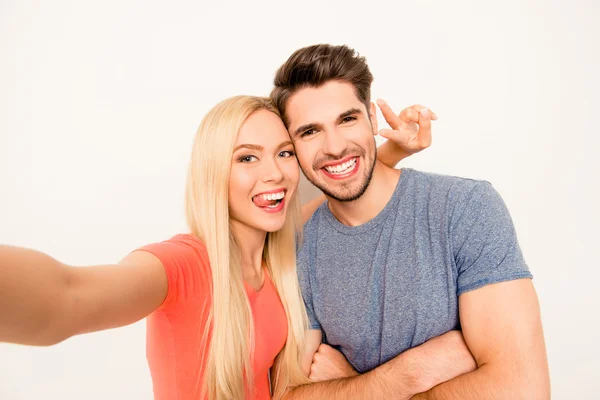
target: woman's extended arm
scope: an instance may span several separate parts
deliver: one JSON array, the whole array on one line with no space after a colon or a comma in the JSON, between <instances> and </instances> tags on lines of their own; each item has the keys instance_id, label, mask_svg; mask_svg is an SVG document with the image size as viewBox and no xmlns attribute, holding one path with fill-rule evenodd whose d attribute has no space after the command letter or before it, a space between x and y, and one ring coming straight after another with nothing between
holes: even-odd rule
<instances>
[{"instance_id":1,"label":"woman's extended arm","mask_svg":"<svg viewBox=\"0 0 600 400\"><path fill-rule=\"evenodd\" d=\"M55 344L77 334L107 329L130 324L144 318L160 305L167 293L167 277L161 262L152 254L141 251L131 253L118 264L88 267L76 267L68 266L43 253L29 249L0 245L0 341L41 346Z\"/></svg>"}]
</instances>

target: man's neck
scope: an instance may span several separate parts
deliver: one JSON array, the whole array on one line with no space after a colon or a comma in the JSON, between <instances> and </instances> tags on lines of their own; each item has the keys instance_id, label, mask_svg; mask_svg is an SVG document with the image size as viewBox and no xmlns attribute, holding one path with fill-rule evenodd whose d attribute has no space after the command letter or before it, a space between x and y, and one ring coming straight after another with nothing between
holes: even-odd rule
<instances>
[{"instance_id":1,"label":"man's neck","mask_svg":"<svg viewBox=\"0 0 600 400\"><path fill-rule=\"evenodd\" d=\"M377 160L374 169L371 181L367 189L363 195L355 201L349 202L341 202L329 197L329 208L333 215L343 224L349 226L358 226L366 223L378 215L385 207L391 198L395 190L402 171L387 167Z\"/></svg>"}]
</instances>

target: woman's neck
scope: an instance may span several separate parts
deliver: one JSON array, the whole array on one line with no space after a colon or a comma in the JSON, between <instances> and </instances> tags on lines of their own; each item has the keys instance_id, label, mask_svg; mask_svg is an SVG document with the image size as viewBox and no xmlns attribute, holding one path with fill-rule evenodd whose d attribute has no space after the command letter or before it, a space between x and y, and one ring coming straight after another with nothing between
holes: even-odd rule
<instances>
[{"instance_id":1,"label":"woman's neck","mask_svg":"<svg viewBox=\"0 0 600 400\"><path fill-rule=\"evenodd\" d=\"M262 276L262 270L263 254L267 232L258 230L236 221L232 221L231 226L231 231L240 251L242 271L244 279Z\"/></svg>"}]
</instances>

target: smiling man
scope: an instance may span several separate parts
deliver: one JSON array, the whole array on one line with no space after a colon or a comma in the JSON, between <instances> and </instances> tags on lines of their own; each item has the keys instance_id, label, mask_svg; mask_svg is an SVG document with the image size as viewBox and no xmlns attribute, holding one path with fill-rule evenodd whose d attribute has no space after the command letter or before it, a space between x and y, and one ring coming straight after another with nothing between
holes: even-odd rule
<instances>
[{"instance_id":1,"label":"smiling man","mask_svg":"<svg viewBox=\"0 0 600 400\"><path fill-rule=\"evenodd\" d=\"M304 242L298 254L298 273L310 323L306 358L311 380L320 382L289 389L286 399L411 398L456 399L542 399L549 398L549 377L537 297L508 210L497 192L488 182L387 167L377 160L374 134L378 131L375 106L370 102L371 73L364 59L346 46L315 45L296 51L277 72L272 95L293 140L300 166L307 179L324 192L328 201L317 209L305 226ZM443 342L441 346L419 351L460 329L476 363L471 368L459 341ZM393 129L403 123L382 101L380 107ZM418 109L420 121L427 124L431 115L428 109ZM415 375L408 379L405 373L416 369L422 372L415 385ZM457 348L455 354L441 354Z\"/></svg>"}]
</instances>

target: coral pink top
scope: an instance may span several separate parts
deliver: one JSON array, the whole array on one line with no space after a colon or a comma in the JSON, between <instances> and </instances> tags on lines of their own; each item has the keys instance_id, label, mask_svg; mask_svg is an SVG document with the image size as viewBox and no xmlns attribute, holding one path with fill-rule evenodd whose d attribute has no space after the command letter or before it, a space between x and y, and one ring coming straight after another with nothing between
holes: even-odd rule
<instances>
[{"instance_id":1,"label":"coral pink top","mask_svg":"<svg viewBox=\"0 0 600 400\"><path fill-rule=\"evenodd\" d=\"M211 304L210 288L212 283L208 255L204 244L197 238L191 235L178 235L169 240L145 246L139 249L152 253L161 260L168 278L168 292L163 304L147 317L147 358L153 382L154 396L156 400L197 400L200 391L195 389L198 381L201 385L204 368L203 354L208 350L208 341L202 340ZM255 326L255 352L253 358L253 367L255 391L248 395L250 399L262 400L271 398L269 389L268 372L277 354L283 349L287 336L287 323L285 311L274 286L266 273L263 287L258 292L246 284L246 292L251 305Z\"/></svg>"}]
</instances>

